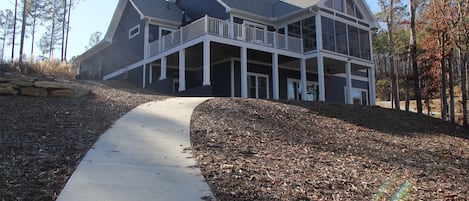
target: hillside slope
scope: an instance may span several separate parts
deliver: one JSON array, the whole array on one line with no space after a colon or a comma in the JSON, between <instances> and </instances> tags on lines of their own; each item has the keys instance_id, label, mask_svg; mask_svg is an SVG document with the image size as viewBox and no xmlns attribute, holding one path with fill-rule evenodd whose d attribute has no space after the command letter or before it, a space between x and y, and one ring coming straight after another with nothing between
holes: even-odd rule
<instances>
[{"instance_id":1,"label":"hillside slope","mask_svg":"<svg viewBox=\"0 0 469 201\"><path fill-rule=\"evenodd\" d=\"M374 197L378 200L389 200L402 184L408 181L404 186L411 197L424 200L469 200L469 135L467 130L463 130L455 125L424 116L374 107L366 107L297 102L274 102L266 100L238 99L213 99L199 106L193 116L191 135L194 153L211 188L220 200L369 200Z\"/></svg>"}]
</instances>

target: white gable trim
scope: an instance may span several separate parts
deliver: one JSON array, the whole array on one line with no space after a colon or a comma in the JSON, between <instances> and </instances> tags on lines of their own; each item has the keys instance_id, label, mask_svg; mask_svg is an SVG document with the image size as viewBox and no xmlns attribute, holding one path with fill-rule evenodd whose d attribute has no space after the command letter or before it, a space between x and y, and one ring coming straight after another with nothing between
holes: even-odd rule
<instances>
[{"instance_id":1,"label":"white gable trim","mask_svg":"<svg viewBox=\"0 0 469 201\"><path fill-rule=\"evenodd\" d=\"M133 0L129 0L129 1L134 8L138 13L140 15L140 19L143 19L145 16L141 10L137 7Z\"/></svg>"},{"instance_id":2,"label":"white gable trim","mask_svg":"<svg viewBox=\"0 0 469 201\"><path fill-rule=\"evenodd\" d=\"M225 7L227 13L232 11L230 10L233 9L226 4L226 3L221 0L217 0L217 2L223 6L224 7Z\"/></svg>"}]
</instances>

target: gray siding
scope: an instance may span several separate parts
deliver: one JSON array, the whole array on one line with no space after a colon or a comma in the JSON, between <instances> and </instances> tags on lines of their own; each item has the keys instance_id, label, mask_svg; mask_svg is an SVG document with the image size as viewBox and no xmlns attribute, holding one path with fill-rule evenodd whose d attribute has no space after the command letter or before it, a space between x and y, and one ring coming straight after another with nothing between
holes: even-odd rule
<instances>
[{"instance_id":1,"label":"gray siding","mask_svg":"<svg viewBox=\"0 0 469 201\"><path fill-rule=\"evenodd\" d=\"M179 0L175 3L184 11L185 11L192 20L196 20L206 15L224 20L229 19L229 15L226 11L225 7L220 4L215 0Z\"/></svg>"},{"instance_id":2,"label":"gray siding","mask_svg":"<svg viewBox=\"0 0 469 201\"><path fill-rule=\"evenodd\" d=\"M130 3L128 3L121 18L114 36L112 45L97 53L81 63L82 70L92 72L88 79L98 78L99 66L102 65L102 75L105 75L130 65L143 59L143 49L144 43L143 43L145 23L140 20L140 16L135 10ZM129 39L129 30L137 25L140 25L140 33L131 39Z\"/></svg>"}]
</instances>

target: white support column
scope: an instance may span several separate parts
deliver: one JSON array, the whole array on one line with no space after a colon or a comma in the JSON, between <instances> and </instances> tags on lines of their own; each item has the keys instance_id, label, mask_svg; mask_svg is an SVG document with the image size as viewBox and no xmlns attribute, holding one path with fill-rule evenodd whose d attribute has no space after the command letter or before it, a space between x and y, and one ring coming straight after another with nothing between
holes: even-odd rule
<instances>
[{"instance_id":1,"label":"white support column","mask_svg":"<svg viewBox=\"0 0 469 201\"><path fill-rule=\"evenodd\" d=\"M352 87L351 70L351 64L350 62L346 62L345 64L346 76L346 104L353 104L352 91Z\"/></svg>"},{"instance_id":2,"label":"white support column","mask_svg":"<svg viewBox=\"0 0 469 201\"><path fill-rule=\"evenodd\" d=\"M203 86L210 86L211 84L211 66L210 60L211 62L210 54L211 50L210 49L210 41L207 40L203 42Z\"/></svg>"},{"instance_id":3,"label":"white support column","mask_svg":"<svg viewBox=\"0 0 469 201\"><path fill-rule=\"evenodd\" d=\"M144 50L143 67L143 80L143 88L147 87L146 86L146 72L147 62L147 58L149 54L148 55L149 33L149 24L148 20L145 24L144 33Z\"/></svg>"},{"instance_id":4,"label":"white support column","mask_svg":"<svg viewBox=\"0 0 469 201\"><path fill-rule=\"evenodd\" d=\"M164 80L167 79L167 57L165 56L161 58L161 67L160 72L161 70L160 80Z\"/></svg>"},{"instance_id":5,"label":"white support column","mask_svg":"<svg viewBox=\"0 0 469 201\"><path fill-rule=\"evenodd\" d=\"M376 95L375 80L375 76L374 67L370 67L368 70L369 86L369 92L370 106L375 106L376 104Z\"/></svg>"},{"instance_id":6,"label":"white support column","mask_svg":"<svg viewBox=\"0 0 469 201\"><path fill-rule=\"evenodd\" d=\"M241 47L241 56L240 60L241 64L241 97L244 98L248 98L247 79L247 48L245 47Z\"/></svg>"},{"instance_id":7,"label":"white support column","mask_svg":"<svg viewBox=\"0 0 469 201\"><path fill-rule=\"evenodd\" d=\"M318 78L319 96L319 101L326 101L325 90L325 86L324 71L324 67L323 58L321 54L318 54L317 60L318 66Z\"/></svg>"},{"instance_id":8,"label":"white support column","mask_svg":"<svg viewBox=\"0 0 469 201\"><path fill-rule=\"evenodd\" d=\"M153 66L154 65L150 64L149 71L149 84L152 84L153 82Z\"/></svg>"},{"instance_id":9,"label":"white support column","mask_svg":"<svg viewBox=\"0 0 469 201\"><path fill-rule=\"evenodd\" d=\"M278 53L273 53L272 56L272 75L273 93L273 98L274 100L278 100L279 98L279 80L278 63Z\"/></svg>"},{"instance_id":10,"label":"white support column","mask_svg":"<svg viewBox=\"0 0 469 201\"><path fill-rule=\"evenodd\" d=\"M208 16L209 15L205 15L204 18L204 30L205 32L203 33L208 33L209 26L208 19L209 21Z\"/></svg>"},{"instance_id":11,"label":"white support column","mask_svg":"<svg viewBox=\"0 0 469 201\"><path fill-rule=\"evenodd\" d=\"M301 83L301 90L302 100L307 100L307 95L306 97L307 91L307 86L306 88L307 82L306 65L306 61L305 59L301 59L300 64Z\"/></svg>"},{"instance_id":12,"label":"white support column","mask_svg":"<svg viewBox=\"0 0 469 201\"><path fill-rule=\"evenodd\" d=\"M318 14L316 14L316 38L317 48L318 50L322 50L323 49L322 44L322 33L321 16Z\"/></svg>"},{"instance_id":13,"label":"white support column","mask_svg":"<svg viewBox=\"0 0 469 201\"><path fill-rule=\"evenodd\" d=\"M178 91L181 92L186 90L185 68L185 49L183 49L179 51L179 87Z\"/></svg>"},{"instance_id":14,"label":"white support column","mask_svg":"<svg viewBox=\"0 0 469 201\"><path fill-rule=\"evenodd\" d=\"M231 59L230 64L230 74L231 90L231 97L235 97L235 77L234 73L235 75L234 65L234 61L235 60Z\"/></svg>"}]
</instances>

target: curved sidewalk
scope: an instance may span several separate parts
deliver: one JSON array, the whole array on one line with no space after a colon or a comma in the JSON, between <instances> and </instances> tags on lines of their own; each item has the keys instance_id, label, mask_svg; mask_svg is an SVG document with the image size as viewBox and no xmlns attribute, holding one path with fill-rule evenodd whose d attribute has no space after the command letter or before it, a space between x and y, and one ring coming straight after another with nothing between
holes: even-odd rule
<instances>
[{"instance_id":1,"label":"curved sidewalk","mask_svg":"<svg viewBox=\"0 0 469 201\"><path fill-rule=\"evenodd\" d=\"M195 107L208 98L171 98L166 100L147 103L139 106L119 119L109 130L104 133L80 163L68 182L57 200L62 201L131 201L142 201L169 200L173 201L200 200L215 200L197 165L191 153L190 146L190 122L192 113Z\"/></svg>"}]
</instances>

